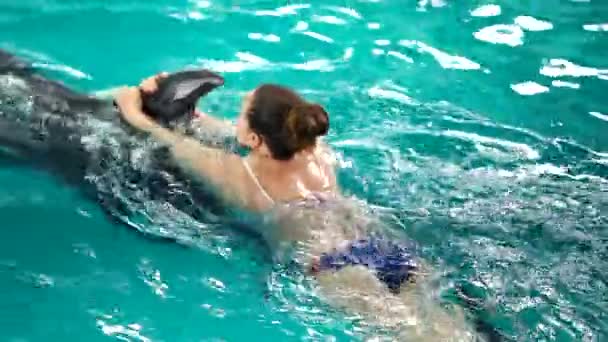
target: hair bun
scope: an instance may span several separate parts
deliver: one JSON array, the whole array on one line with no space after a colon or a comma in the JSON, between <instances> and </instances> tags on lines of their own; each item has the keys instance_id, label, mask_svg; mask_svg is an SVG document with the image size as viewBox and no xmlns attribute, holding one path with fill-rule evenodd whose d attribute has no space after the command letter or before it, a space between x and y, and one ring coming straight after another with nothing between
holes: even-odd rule
<instances>
[{"instance_id":1,"label":"hair bun","mask_svg":"<svg viewBox=\"0 0 608 342\"><path fill-rule=\"evenodd\" d=\"M327 134L329 127L328 113L323 108L323 107L317 104L307 104L298 106L293 109L296 111L298 118L297 123L299 123L297 133L300 133L304 135L311 135L315 137Z\"/></svg>"},{"instance_id":2,"label":"hair bun","mask_svg":"<svg viewBox=\"0 0 608 342\"><path fill-rule=\"evenodd\" d=\"M327 112L319 104L301 104L293 107L288 114L287 124L289 129L292 133L296 141L294 141L299 150L313 145L317 137L327 134L329 127L329 120Z\"/></svg>"}]
</instances>

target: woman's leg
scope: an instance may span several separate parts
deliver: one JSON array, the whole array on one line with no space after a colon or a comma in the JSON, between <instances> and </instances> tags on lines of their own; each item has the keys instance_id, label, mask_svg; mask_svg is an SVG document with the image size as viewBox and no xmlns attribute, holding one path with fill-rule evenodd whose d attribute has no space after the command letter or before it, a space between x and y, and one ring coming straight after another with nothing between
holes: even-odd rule
<instances>
[{"instance_id":1,"label":"woman's leg","mask_svg":"<svg viewBox=\"0 0 608 342\"><path fill-rule=\"evenodd\" d=\"M463 314L457 311L449 312L442 308L428 292L428 286L422 277L419 283L405 285L398 295L393 294L375 275L372 271L363 266L348 266L338 271L322 272L317 275L317 279L322 296L331 304L344 310L350 314L358 315L371 325L389 329L397 333L399 341L473 341L473 335L469 330Z\"/></svg>"}]
</instances>

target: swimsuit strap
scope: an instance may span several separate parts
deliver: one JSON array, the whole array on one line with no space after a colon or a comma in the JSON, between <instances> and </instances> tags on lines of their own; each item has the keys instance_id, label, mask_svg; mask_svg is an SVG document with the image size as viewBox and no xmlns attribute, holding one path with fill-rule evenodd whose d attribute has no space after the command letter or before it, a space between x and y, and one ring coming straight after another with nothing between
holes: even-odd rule
<instances>
[{"instance_id":1,"label":"swimsuit strap","mask_svg":"<svg viewBox=\"0 0 608 342\"><path fill-rule=\"evenodd\" d=\"M262 194L270 203L274 204L275 202L272 198L263 187L253 172L246 158L242 158L243 164L243 165L253 181L255 183Z\"/></svg>"}]
</instances>

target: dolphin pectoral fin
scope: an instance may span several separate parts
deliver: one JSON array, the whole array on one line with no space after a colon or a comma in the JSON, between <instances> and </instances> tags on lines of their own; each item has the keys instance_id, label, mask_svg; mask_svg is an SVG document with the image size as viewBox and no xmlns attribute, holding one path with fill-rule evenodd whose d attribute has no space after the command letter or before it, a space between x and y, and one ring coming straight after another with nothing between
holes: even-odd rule
<instances>
[{"instance_id":1,"label":"dolphin pectoral fin","mask_svg":"<svg viewBox=\"0 0 608 342\"><path fill-rule=\"evenodd\" d=\"M143 110L161 123L166 123L192 115L198 101L202 97L203 97L216 88L224 84L224 78L218 74L214 73L209 70L202 69L200 70L190 70L173 73L162 79L158 83L158 88L155 93L150 94L142 93Z\"/></svg>"}]
</instances>

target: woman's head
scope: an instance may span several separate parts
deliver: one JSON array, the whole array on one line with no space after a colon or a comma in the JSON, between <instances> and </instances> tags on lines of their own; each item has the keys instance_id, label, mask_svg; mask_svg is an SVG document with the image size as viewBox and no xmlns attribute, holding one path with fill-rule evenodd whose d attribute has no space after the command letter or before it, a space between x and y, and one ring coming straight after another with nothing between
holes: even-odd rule
<instances>
[{"instance_id":1,"label":"woman's head","mask_svg":"<svg viewBox=\"0 0 608 342\"><path fill-rule=\"evenodd\" d=\"M286 160L291 159L295 153L299 152L315 145L317 137L324 135L328 132L329 126L328 114L320 105L307 102L290 89L276 85L267 84L259 87L252 92L244 99L241 113L237 125L237 137L240 143L253 149L261 148L266 149L273 159Z\"/></svg>"}]
</instances>

